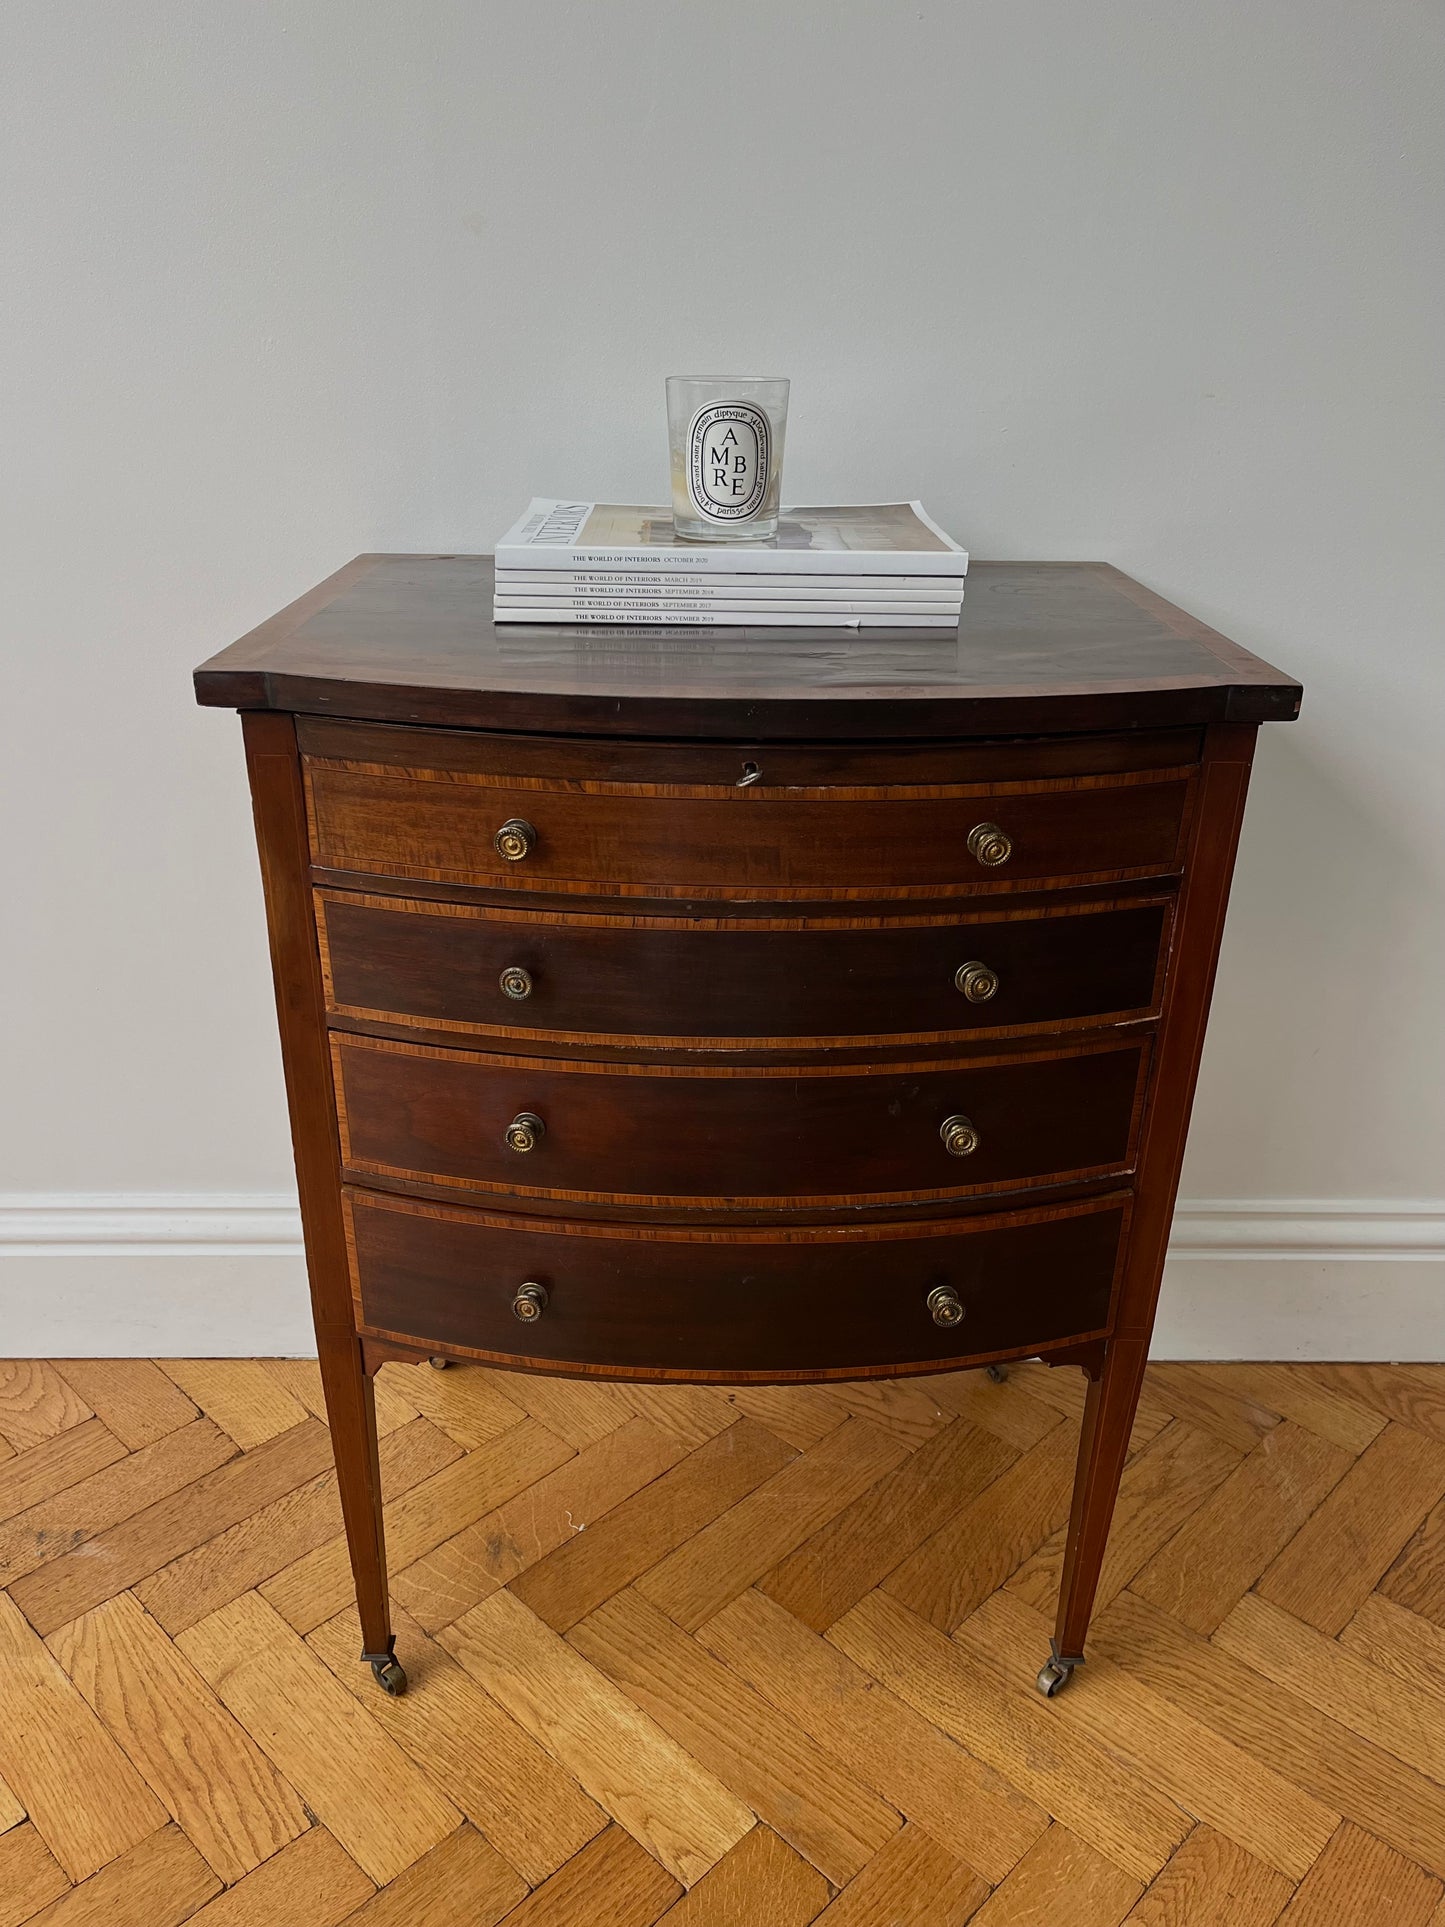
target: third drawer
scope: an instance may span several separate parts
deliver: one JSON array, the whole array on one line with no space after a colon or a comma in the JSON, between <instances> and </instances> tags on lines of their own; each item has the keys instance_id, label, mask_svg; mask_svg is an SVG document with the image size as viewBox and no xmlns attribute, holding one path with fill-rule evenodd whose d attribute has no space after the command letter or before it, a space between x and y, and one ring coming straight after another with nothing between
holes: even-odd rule
<instances>
[{"instance_id":1,"label":"third drawer","mask_svg":"<svg viewBox=\"0 0 1445 1927\"><path fill-rule=\"evenodd\" d=\"M1147 1039L1092 1041L1040 1054L894 1064L865 1071L817 1066L736 1067L660 1066L525 1058L421 1046L368 1036L332 1033L343 1163L351 1177L391 1178L453 1191L630 1205L710 1208L902 1203L1119 1175L1132 1167L1148 1050Z\"/></svg>"}]
</instances>

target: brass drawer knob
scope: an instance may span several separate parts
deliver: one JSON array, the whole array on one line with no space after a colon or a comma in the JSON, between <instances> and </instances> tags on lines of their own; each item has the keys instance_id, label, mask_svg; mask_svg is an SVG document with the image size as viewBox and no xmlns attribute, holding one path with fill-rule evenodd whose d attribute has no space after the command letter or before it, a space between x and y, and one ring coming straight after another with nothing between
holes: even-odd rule
<instances>
[{"instance_id":1,"label":"brass drawer knob","mask_svg":"<svg viewBox=\"0 0 1445 1927\"><path fill-rule=\"evenodd\" d=\"M525 968L520 966L509 966L500 973L499 984L504 995L510 999L520 1001L529 997L533 989L533 978Z\"/></svg>"},{"instance_id":2,"label":"brass drawer knob","mask_svg":"<svg viewBox=\"0 0 1445 1927\"><path fill-rule=\"evenodd\" d=\"M985 822L977 825L968 833L967 846L970 853L979 863L987 867L995 867L1007 862L1013 851L1012 839L997 825Z\"/></svg>"},{"instance_id":3,"label":"brass drawer knob","mask_svg":"<svg viewBox=\"0 0 1445 1927\"><path fill-rule=\"evenodd\" d=\"M543 1120L534 1113L522 1112L517 1115L507 1127L504 1135L507 1147L516 1152L525 1153L534 1150L546 1132Z\"/></svg>"},{"instance_id":4,"label":"brass drawer knob","mask_svg":"<svg viewBox=\"0 0 1445 1927\"><path fill-rule=\"evenodd\" d=\"M988 966L976 959L960 964L955 974L955 986L969 1002L982 1003L992 999L999 987L998 975Z\"/></svg>"},{"instance_id":5,"label":"brass drawer knob","mask_svg":"<svg viewBox=\"0 0 1445 1927\"><path fill-rule=\"evenodd\" d=\"M526 1282L519 1286L512 1302L512 1310L515 1317L522 1322L534 1322L541 1317L548 1304L548 1293L543 1285L533 1282Z\"/></svg>"},{"instance_id":6,"label":"brass drawer knob","mask_svg":"<svg viewBox=\"0 0 1445 1927\"><path fill-rule=\"evenodd\" d=\"M956 1157L968 1156L977 1150L981 1141L979 1133L970 1120L962 1114L956 1114L946 1118L940 1127L940 1137L949 1154Z\"/></svg>"},{"instance_id":7,"label":"brass drawer knob","mask_svg":"<svg viewBox=\"0 0 1445 1927\"><path fill-rule=\"evenodd\" d=\"M512 818L503 824L494 835L493 842L497 853L509 862L521 861L530 854L536 844L537 832L529 822L520 818Z\"/></svg>"},{"instance_id":8,"label":"brass drawer knob","mask_svg":"<svg viewBox=\"0 0 1445 1927\"><path fill-rule=\"evenodd\" d=\"M933 1288L927 1295L926 1303L934 1323L941 1327L954 1327L963 1321L965 1309L957 1293L952 1287L940 1285Z\"/></svg>"}]
</instances>

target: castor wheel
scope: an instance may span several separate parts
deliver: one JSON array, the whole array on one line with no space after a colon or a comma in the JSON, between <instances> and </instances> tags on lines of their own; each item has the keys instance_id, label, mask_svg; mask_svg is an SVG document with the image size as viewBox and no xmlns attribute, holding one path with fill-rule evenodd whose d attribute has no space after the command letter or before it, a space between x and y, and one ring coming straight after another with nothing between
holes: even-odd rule
<instances>
[{"instance_id":1,"label":"castor wheel","mask_svg":"<svg viewBox=\"0 0 1445 1927\"><path fill-rule=\"evenodd\" d=\"M993 1384L1000 1384L1007 1381L1009 1375L1005 1366L993 1364L986 1367L986 1375Z\"/></svg>"},{"instance_id":2,"label":"castor wheel","mask_svg":"<svg viewBox=\"0 0 1445 1927\"><path fill-rule=\"evenodd\" d=\"M1079 1661L1062 1660L1052 1655L1037 1675L1037 1689L1046 1698L1052 1698L1058 1695L1069 1682Z\"/></svg>"},{"instance_id":3,"label":"castor wheel","mask_svg":"<svg viewBox=\"0 0 1445 1927\"><path fill-rule=\"evenodd\" d=\"M395 1697L403 1696L407 1689L407 1675L401 1665L392 1655L370 1661L376 1683L389 1695Z\"/></svg>"},{"instance_id":4,"label":"castor wheel","mask_svg":"<svg viewBox=\"0 0 1445 1927\"><path fill-rule=\"evenodd\" d=\"M449 1358L442 1356L432 1356L429 1360L432 1369L439 1371L447 1369L452 1362Z\"/></svg>"}]
</instances>

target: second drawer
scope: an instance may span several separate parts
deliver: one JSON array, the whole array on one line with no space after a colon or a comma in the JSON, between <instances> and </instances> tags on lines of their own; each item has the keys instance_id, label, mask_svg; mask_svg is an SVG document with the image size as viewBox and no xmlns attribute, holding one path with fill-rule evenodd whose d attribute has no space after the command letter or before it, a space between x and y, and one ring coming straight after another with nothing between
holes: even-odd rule
<instances>
[{"instance_id":1,"label":"second drawer","mask_svg":"<svg viewBox=\"0 0 1445 1927\"><path fill-rule=\"evenodd\" d=\"M1168 902L1158 901L987 919L903 919L852 925L845 920L708 926L692 919L536 913L321 890L315 897L328 1004L334 1014L459 1033L568 1038L587 1043L626 1042L767 1045L1021 1031L1154 1015Z\"/></svg>"},{"instance_id":2,"label":"second drawer","mask_svg":"<svg viewBox=\"0 0 1445 1927\"><path fill-rule=\"evenodd\" d=\"M336 1032L332 1038L343 1163L351 1176L397 1178L460 1191L618 1203L711 1207L904 1202L1118 1174L1131 1168L1147 1053L1145 1041L1094 1043L1051 1055L897 1065L866 1073L819 1067L716 1068L563 1062L439 1049Z\"/></svg>"}]
</instances>

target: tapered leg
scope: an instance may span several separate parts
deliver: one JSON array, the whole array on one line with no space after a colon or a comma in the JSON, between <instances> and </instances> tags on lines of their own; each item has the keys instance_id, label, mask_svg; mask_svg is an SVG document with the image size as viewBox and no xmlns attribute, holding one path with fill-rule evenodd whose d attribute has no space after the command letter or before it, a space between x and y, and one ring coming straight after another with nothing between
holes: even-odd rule
<instances>
[{"instance_id":1,"label":"tapered leg","mask_svg":"<svg viewBox=\"0 0 1445 1927\"><path fill-rule=\"evenodd\" d=\"M384 1535L381 1483L373 1385L364 1365L359 1341L351 1334L318 1332L318 1346L328 1419L333 1442L342 1510L363 1641L362 1658L370 1662L379 1682L390 1692L404 1691L405 1677L394 1658Z\"/></svg>"},{"instance_id":2,"label":"tapered leg","mask_svg":"<svg viewBox=\"0 0 1445 1927\"><path fill-rule=\"evenodd\" d=\"M1254 727L1221 722L1207 731L1157 1036L1149 1099L1142 1124L1130 1225L1116 1302L1114 1328L1086 1403L1052 1655L1039 1675L1038 1686L1049 1697L1060 1689L1081 1662L1152 1332L1254 746Z\"/></svg>"},{"instance_id":3,"label":"tapered leg","mask_svg":"<svg viewBox=\"0 0 1445 1927\"><path fill-rule=\"evenodd\" d=\"M378 1683L391 1694L405 1690L405 1674L392 1655L373 1388L355 1330L342 1204L338 1135L330 1073L325 1014L311 896L304 790L293 719L288 715L248 711L243 720L268 921L275 990L315 1331L363 1639L363 1659L371 1663Z\"/></svg>"},{"instance_id":4,"label":"tapered leg","mask_svg":"<svg viewBox=\"0 0 1445 1927\"><path fill-rule=\"evenodd\" d=\"M1083 1662L1085 1643L1142 1382L1147 1353L1147 1336L1115 1337L1105 1348L1102 1369L1091 1375L1086 1398L1052 1652L1039 1677L1039 1689L1049 1697L1061 1689L1076 1666Z\"/></svg>"}]
</instances>

